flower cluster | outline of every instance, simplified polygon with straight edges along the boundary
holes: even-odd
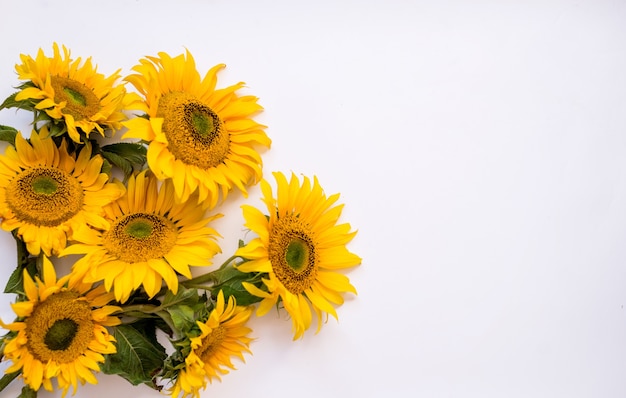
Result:
[[[15,295],[13,323],[0,323],[7,332],[0,340],[0,360],[11,361],[0,381],[0,391],[15,379],[23,381],[22,397],[35,397],[39,388],[76,392],[78,384],[97,383],[97,372],[120,375],[134,385],[144,384],[175,397],[198,397],[210,382],[235,369],[232,360],[250,352],[251,330],[247,324],[255,309],[258,317],[275,308],[291,317],[294,340],[302,337],[316,319],[318,332],[328,315],[337,318],[336,308],[343,303],[345,293],[357,293],[342,270],[358,265],[362,260],[345,247],[356,235],[348,223],[339,223],[342,207],[338,194],[326,196],[317,179],[273,172],[275,186],[263,179],[261,153],[272,144],[263,126],[252,118],[262,110],[256,97],[238,94],[244,83],[217,89],[217,74],[225,65],[214,66],[202,78],[189,51],[173,57],[165,53],[144,57],[124,79],[118,71],[108,77],[98,72],[91,59],[72,58],[69,50],[54,43],[51,57],[40,49],[35,58],[24,54],[16,68],[19,80],[18,91],[0,105],[34,115],[27,135],[12,127],[0,125],[0,139],[8,144],[0,160],[0,226],[15,238],[18,258],[4,292]],[[239,248],[220,266],[211,265],[215,255],[221,253],[219,232],[212,226],[227,195],[247,196],[247,188],[260,182],[265,210],[243,204],[244,225],[254,234],[250,242],[239,241]],[[72,262],[60,278],[59,257]]]

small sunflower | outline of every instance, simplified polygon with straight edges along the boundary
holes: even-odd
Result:
[[[53,43],[53,57],[47,57],[41,48],[34,59],[28,55],[20,55],[22,64],[15,66],[19,79],[28,81],[17,95],[15,100],[32,100],[36,109],[44,111],[51,119],[64,120],[70,137],[75,142],[81,142],[79,129],[87,135],[96,129],[102,136],[106,127],[117,131],[122,127],[121,122],[126,119],[122,111],[126,92],[123,85],[114,85],[120,77],[119,71],[108,77],[97,72],[97,66],[92,65],[91,57],[81,64],[81,58],[72,60],[69,50],[64,46],[62,56],[58,45]]]
[[[127,194],[104,208],[105,213],[111,227],[101,232],[90,228],[82,228],[72,236],[77,243],[68,247],[62,254],[87,254],[74,264],[72,273],[76,279],[84,278],[87,283],[103,280],[107,291],[113,290],[118,301],[125,302],[133,291],[142,286],[150,297],[156,296],[162,286],[162,280],[175,293],[178,287],[177,273],[191,279],[190,265],[207,266],[211,264],[211,258],[221,250],[215,241],[218,232],[206,225],[220,215],[207,217],[206,213],[196,201],[174,203],[174,188],[170,181],[165,181],[159,188],[159,181],[151,174],[145,171],[129,178]]]
[[[0,220],[2,228],[6,231],[17,230],[17,235],[26,243],[28,251],[35,256],[42,251],[48,256],[58,254],[66,245],[68,233],[82,225],[88,225],[98,228],[104,228],[108,225],[103,216],[102,207],[120,197],[124,192],[124,187],[119,183],[110,183],[108,175],[100,172],[104,161],[100,155],[92,157],[89,145],[84,147],[77,156],[69,155],[64,139],[58,147],[51,138],[45,138],[48,132],[44,127],[40,133],[33,131],[30,137],[30,143],[20,134],[16,135],[15,146],[8,146],[4,155],[0,157]]]
[[[12,365],[4,371],[8,374],[20,371],[25,383],[36,392],[42,385],[46,390],[53,391],[52,380],[56,379],[58,387],[65,395],[71,385],[75,394],[79,382],[97,384],[97,380],[93,373],[100,371],[99,364],[105,361],[103,354],[116,353],[114,340],[105,327],[119,325],[121,320],[111,315],[120,308],[107,305],[114,296],[105,292],[102,287],[93,289],[91,285],[82,283],[65,285],[68,280],[67,276],[57,280],[54,268],[48,259],[43,257],[43,281],[36,276],[34,281],[24,270],[24,288],[26,300],[11,305],[19,320],[10,324],[0,323],[2,327],[15,333],[14,337],[6,338],[4,349],[4,357],[12,361]]]
[[[198,336],[190,338],[190,353],[185,359],[185,366],[178,375],[171,392],[171,396],[175,398],[182,394],[182,397],[192,396],[198,398],[200,390],[205,389],[207,378],[210,382],[214,379],[220,380],[220,376],[228,373],[228,368],[235,369],[230,357],[236,357],[244,361],[243,352],[250,353],[249,344],[252,340],[248,335],[252,330],[245,326],[251,315],[251,308],[237,306],[234,296],[230,296],[226,304],[223,293],[220,289],[218,294],[216,306],[211,312],[206,322],[196,321],[200,331]]]
[[[222,89],[215,89],[218,71],[225,67],[221,64],[215,66],[201,79],[192,56],[188,51],[186,57],[182,54],[174,58],[164,53],[159,53],[159,57],[149,57],[133,68],[137,73],[126,78],[145,98],[144,102],[136,104],[137,108],[147,113],[148,118],[134,118],[123,124],[130,130],[123,137],[142,139],[149,142],[147,157],[149,166],[160,180],[172,178],[178,200],[184,203],[195,190],[199,192],[198,198],[212,208],[217,204],[219,196],[225,197],[231,188],[236,187],[246,195],[246,185],[257,182],[261,176],[262,159],[255,148],[259,146],[269,147],[271,142],[264,131],[264,126],[252,120],[251,116],[263,109],[252,95],[240,96],[235,92],[244,86],[244,82]]]
[[[263,179],[261,186],[269,213],[269,218],[256,208],[246,205],[242,206],[246,226],[259,235],[235,254],[249,260],[238,267],[241,272],[259,272],[268,274],[268,279],[263,279],[267,292],[244,282],[245,288],[252,294],[263,298],[257,311],[261,317],[280,300],[292,319],[295,339],[301,337],[312,321],[311,306],[318,319],[318,332],[321,328],[323,312],[337,317],[334,306],[343,304],[342,292],[357,293],[346,276],[333,271],[359,265],[362,259],[347,250],[346,245],[355,235],[349,224],[336,225],[344,205],[332,206],[339,199],[339,194],[326,197],[316,177],[312,183],[306,176],[302,184],[293,173],[289,182],[282,173],[274,173],[277,183],[277,198],[273,197],[269,183]]]

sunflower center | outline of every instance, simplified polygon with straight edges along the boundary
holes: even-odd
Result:
[[[59,76],[51,76],[51,84],[55,94],[54,101],[57,103],[65,102],[66,104],[63,113],[70,114],[76,120],[88,119],[100,110],[100,101],[91,88],[75,80]]]
[[[318,259],[316,253],[315,246],[308,226],[295,215],[287,215],[277,219],[271,229],[268,248],[268,254],[274,273],[287,290],[294,294],[299,294],[310,287],[316,279]]]
[[[32,189],[34,193],[39,194],[43,194],[50,195],[56,192],[58,187],[58,183],[54,179],[49,176],[45,175],[40,175],[42,176],[35,177],[32,182]]]
[[[80,299],[78,293],[71,291],[61,291],[50,296],[43,301],[36,304],[32,314],[25,321],[26,325],[27,347],[29,351],[34,357],[43,362],[53,360],[59,363],[66,363],[74,361],[86,351],[94,338],[94,326],[90,305],[85,301]]]
[[[74,105],[85,106],[86,104],[86,100],[84,96],[79,92],[72,89],[68,87],[64,87],[63,90],[67,97]]]
[[[153,229],[153,223],[150,222],[144,219],[136,219],[129,222],[126,227],[125,231],[127,235],[131,236],[132,238],[141,239],[149,237],[152,233]]]
[[[219,326],[211,331],[207,336],[203,338],[201,347],[196,350],[197,355],[200,357],[203,362],[208,363],[211,358],[216,351],[221,347],[222,343],[226,337],[227,331],[223,326]]]
[[[285,261],[289,267],[296,272],[302,271],[309,262],[309,248],[308,244],[299,238],[296,238],[289,242],[285,251]]]
[[[80,183],[73,177],[60,169],[42,166],[24,170],[10,181],[6,189],[6,199],[8,207],[20,221],[39,226],[45,226],[50,227],[57,226],[70,219],[80,211],[83,205],[84,193]]]
[[[157,214],[145,213],[133,213],[122,217],[118,219],[104,237],[104,245],[108,252],[114,255],[120,260],[129,263],[143,262],[148,260],[161,258],[169,252],[176,242],[178,234],[178,229],[174,223],[168,219]]]
[[[165,95],[160,98],[156,116],[163,118],[162,130],[168,142],[168,147],[171,153],[185,164],[194,165],[202,169],[215,167],[222,163],[229,153],[230,145],[230,137],[217,113],[190,94],[179,92],[172,92]]]
[[[55,321],[53,325],[47,331],[44,338],[44,342],[47,347],[52,350],[63,350],[67,349],[73,340],[78,330],[78,324],[71,319],[60,319]]]

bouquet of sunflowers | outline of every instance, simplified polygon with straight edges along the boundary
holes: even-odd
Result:
[[[26,136],[11,126],[0,125],[0,140],[8,143],[0,161],[0,226],[14,237],[17,248],[16,268],[4,270],[11,275],[3,292],[15,295],[13,322],[0,321],[6,332],[0,339],[0,359],[10,362],[0,382],[0,392],[15,379],[24,383],[20,397],[35,397],[39,388],[76,392],[78,384],[97,383],[97,372],[120,375],[134,385],[144,384],[175,397],[198,397],[207,384],[234,369],[232,360],[250,352],[252,330],[246,325],[254,310],[260,317],[274,308],[289,315],[295,340],[302,337],[315,319],[318,331],[329,314],[336,318],[345,293],[357,291],[340,270],[358,265],[362,260],[345,247],[357,233],[339,220],[342,210],[338,194],[326,196],[317,179],[273,172],[275,185],[263,179],[261,152],[271,145],[264,126],[252,119],[262,109],[254,96],[238,94],[244,83],[217,89],[217,74],[225,65],[214,66],[202,78],[189,51],[174,57],[164,53],[143,58],[123,80],[119,71],[107,77],[99,72],[91,59],[72,58],[69,50],[54,43],[52,57],[40,49],[36,56],[22,55],[16,69],[20,84],[0,106],[32,113],[33,121]],[[246,187],[260,182],[264,211],[250,205],[241,205],[246,226],[254,237],[247,242],[240,240],[236,251],[222,265],[213,265],[211,259],[220,252],[219,233],[212,225],[226,196],[237,194],[247,197]],[[64,273],[58,265],[60,257],[71,261]]]

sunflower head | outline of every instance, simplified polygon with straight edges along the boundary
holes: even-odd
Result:
[[[192,278],[190,266],[209,266],[212,258],[220,249],[215,240],[219,233],[207,225],[221,215],[209,216],[196,199],[176,204],[174,200],[174,188],[170,180],[160,184],[157,178],[147,170],[129,178],[126,194],[103,208],[109,226],[99,231],[89,228],[81,228],[72,235],[76,243],[68,247],[62,254],[86,254],[73,265],[73,277],[92,283],[102,281],[107,290],[114,291],[116,299],[125,303],[136,289],[143,288],[149,297],[153,297],[161,290],[163,281],[174,294],[178,288],[178,275]]]
[[[122,111],[126,103],[126,92],[124,86],[116,83],[120,77],[119,70],[107,78],[97,71],[97,66],[93,65],[91,58],[82,62],[81,58],[72,59],[69,51],[64,45],[61,52],[58,45],[54,42],[52,57],[46,56],[41,48],[34,59],[29,55],[20,55],[22,63],[15,66],[19,79],[25,81],[20,87],[15,99],[20,105],[35,112],[40,120],[48,120],[53,135],[59,135],[67,132],[73,141],[80,142],[84,137],[95,131],[104,136],[104,129],[118,130],[122,127],[121,122],[127,118]]]
[[[244,287],[252,294],[263,298],[256,314],[262,315],[280,301],[291,317],[293,324],[294,338],[302,337],[305,330],[309,328],[312,320],[312,310],[317,315],[319,332],[325,313],[337,317],[335,306],[343,304],[342,294],[347,292],[356,293],[355,289],[346,276],[335,271],[359,265],[361,258],[347,250],[346,246],[356,234],[349,224],[338,224],[343,205],[334,205],[339,197],[338,193],[327,198],[317,180],[306,178],[301,182],[293,173],[289,182],[282,173],[274,173],[277,183],[277,196],[273,196],[269,183],[263,179],[261,183],[265,203],[269,212],[268,217],[252,206],[242,206],[247,227],[259,235],[235,254],[250,260],[238,266],[239,271],[265,273],[264,290],[244,281]]]
[[[249,345],[253,338],[247,337],[252,330],[245,326],[251,315],[251,309],[247,307],[236,306],[235,298],[231,295],[226,302],[223,292],[220,290],[213,308],[205,321],[197,321],[196,326],[179,345],[178,355],[180,359],[179,370],[174,378],[174,383],[170,392],[172,397],[190,397],[198,398],[200,391],[205,389],[207,381],[220,380],[220,376],[229,373],[229,369],[236,369],[230,358],[234,357],[245,362],[243,352],[250,353]]]
[[[58,254],[66,245],[67,239],[76,228],[83,225],[102,228],[108,225],[103,216],[102,207],[120,197],[124,192],[124,187],[118,182],[111,183],[107,174],[101,172],[103,161],[102,157],[98,155],[91,157],[91,147],[85,145],[79,154],[69,154],[64,139],[58,147],[48,135],[47,128],[42,128],[41,133],[32,132],[28,141],[19,133],[15,140],[15,147],[8,146],[4,155],[0,157],[0,220],[2,228],[7,231],[16,231],[17,235],[25,242],[30,253],[37,256],[42,250],[48,256]]]
[[[93,288],[90,284],[68,282],[68,276],[58,279],[53,266],[45,255],[43,261],[43,279],[31,277],[25,269],[24,274],[24,286],[25,300],[11,305],[18,319],[10,324],[0,323],[2,327],[13,332],[13,336],[4,341],[4,356],[13,363],[5,372],[7,374],[20,371],[26,385],[36,391],[42,386],[49,391],[53,390],[52,380],[56,380],[59,389],[65,394],[71,386],[75,392],[79,382],[97,384],[94,372],[99,372],[99,363],[104,362],[104,355],[116,352],[113,338],[105,327],[118,325],[121,321],[112,314],[118,311],[119,307],[106,305],[113,299],[113,294],[108,294],[101,288]]]
[[[130,129],[124,137],[141,139],[150,142],[147,155],[149,166],[160,179],[173,179],[177,201],[187,201],[192,193],[198,191],[198,200],[212,208],[235,187],[246,194],[246,185],[255,183],[260,179],[262,162],[257,148],[269,146],[271,142],[264,131],[265,127],[251,118],[262,109],[254,96],[236,94],[243,83],[216,90],[217,74],[225,65],[218,65],[209,70],[202,79],[198,73],[193,56],[188,52],[173,58],[163,52],[157,57],[148,57],[132,69],[136,72],[126,78],[144,98],[144,102],[134,104],[147,114],[148,118],[135,118],[123,124]]]

